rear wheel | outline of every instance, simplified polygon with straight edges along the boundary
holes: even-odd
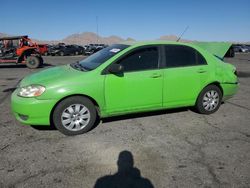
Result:
[[[222,97],[222,93],[219,87],[215,85],[210,85],[206,87],[205,87],[200,94],[197,100],[196,104],[196,108],[199,113],[204,114],[211,114],[215,112],[219,109],[221,103]]]
[[[42,62],[41,63],[41,58],[34,56],[29,56],[28,58],[27,56],[26,62],[26,66],[31,69],[34,69],[39,67]]]
[[[59,54],[60,56],[64,56],[65,55],[63,51],[62,50]]]
[[[73,136],[71,135],[76,135],[85,133],[90,130],[93,126],[96,120],[96,110],[94,105],[88,98],[80,96],[73,96],[75,97],[71,97],[67,98],[58,104],[55,109],[53,115],[53,122],[56,128],[61,132],[66,135]]]

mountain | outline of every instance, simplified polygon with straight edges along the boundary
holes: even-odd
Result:
[[[61,40],[47,40],[31,39],[35,42],[43,44],[56,44],[60,42],[68,44],[73,44],[84,45],[92,43],[98,43],[111,44],[118,43],[126,41],[135,41],[135,39],[129,37],[126,39],[124,39],[118,36],[113,35],[108,37],[104,37],[100,36],[95,33],[91,32],[84,32],[82,33],[74,34],[70,35],[65,38]],[[157,39],[157,40],[176,41],[177,41],[178,37],[175,35],[164,35]],[[13,36],[8,34],[0,32],[0,37]],[[182,42],[193,42],[192,40],[184,39],[179,40]],[[250,42],[235,42],[237,41],[231,43],[250,44]]]
[[[119,43],[125,41],[135,41],[135,39],[129,37],[126,40],[120,37],[116,36],[102,37],[97,35],[97,34],[90,32],[85,32],[83,33],[77,34],[73,34],[65,38],[61,41],[59,42],[63,42],[67,44],[76,44],[83,45],[91,43],[99,43],[110,44]],[[166,36],[161,36],[158,40],[177,41],[178,37],[174,35],[164,35]],[[192,42],[191,40],[183,39],[179,40],[182,42]]]
[[[90,32],[86,32],[78,34],[73,34],[63,39],[62,42],[69,44],[76,44],[83,45],[91,43],[97,43],[112,44],[121,42],[126,41],[126,40],[122,38],[117,36],[102,37],[97,35],[97,34]],[[129,38],[127,40],[135,40],[130,38]]]
[[[135,40],[131,38],[127,38],[126,40],[120,37],[116,36],[103,37],[96,34],[92,32],[85,32],[81,33],[75,34],[70,35],[65,38],[61,40],[55,40],[47,41],[43,40],[31,39],[38,43],[51,44],[56,44],[60,42],[60,43],[71,44],[85,45],[87,44],[96,43],[111,44],[118,43],[126,41],[135,41]]]
[[[175,41],[177,41],[179,37],[178,37],[175,35],[163,35],[165,36],[161,36],[158,40]],[[183,39],[181,37],[180,42],[193,42],[191,40]]]
[[[6,37],[10,35],[4,33],[0,33],[0,39],[2,37]]]
[[[61,40],[46,40],[32,39],[34,42],[46,44],[56,44],[60,42],[68,44],[73,44],[84,45],[92,43],[99,43],[110,44],[119,43],[125,41],[134,41],[134,39],[130,38],[124,39],[120,37],[116,36],[112,35],[114,36],[105,37],[99,36],[96,34],[92,32],[82,32],[84,33],[74,34],[73,34]],[[12,36],[4,33],[0,33],[0,37],[1,37]],[[32,37],[31,35],[30,37]]]
[[[120,37],[116,36],[103,37],[96,34],[92,32],[84,32],[82,33],[74,34],[70,35],[65,38],[61,40],[53,41],[48,41],[33,39],[35,42],[40,43],[55,44],[61,42],[67,44],[73,44],[84,45],[92,43],[96,43],[111,44],[118,43],[126,41],[136,41],[132,38],[127,38],[126,40]]]

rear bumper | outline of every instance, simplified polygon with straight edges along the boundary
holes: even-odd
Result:
[[[237,92],[239,87],[239,83],[222,83],[221,86],[223,90],[223,101],[227,100],[228,99],[233,97]]]
[[[50,125],[50,114],[56,102],[55,100],[39,100],[35,98],[25,98],[17,96],[16,91],[12,94],[11,99],[11,105],[12,111],[14,115],[18,121],[24,124],[33,125]]]

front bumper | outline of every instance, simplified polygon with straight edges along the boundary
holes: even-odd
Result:
[[[15,91],[14,91],[11,97],[11,105],[12,111],[18,121],[24,124],[33,125],[50,125],[50,115],[52,110],[56,103],[56,100],[48,99],[50,100],[41,100],[34,98],[26,98],[17,96],[17,92]]]
[[[223,101],[227,100],[227,99],[231,98],[237,93],[239,86],[239,84],[237,83],[222,83],[221,86],[223,90]]]

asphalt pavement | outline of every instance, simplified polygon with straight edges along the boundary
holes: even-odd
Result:
[[[11,114],[10,105],[10,96],[12,90],[20,79],[31,73],[59,65],[74,62],[83,58],[82,56],[68,57],[44,57],[46,63],[43,68],[32,70],[20,65],[0,65],[0,187],[59,187],[80,187],[84,188],[95,187],[114,187],[114,184],[120,184],[120,187],[130,187],[131,183],[139,187],[152,187],[156,188],[169,187],[188,187],[192,188],[199,187],[234,187],[245,188],[250,187],[250,65],[250,54],[236,54],[235,58],[225,59],[236,66],[239,74],[240,88],[236,96],[221,106],[218,112],[211,115],[204,115],[198,114],[187,108],[140,114],[104,119],[96,128],[86,134],[72,137],[65,136],[53,129],[38,129],[18,123]]]

